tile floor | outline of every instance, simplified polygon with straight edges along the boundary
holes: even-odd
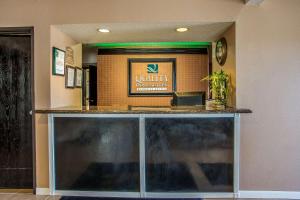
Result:
[[[61,198],[58,196],[44,196],[28,194],[12,193],[3,193],[1,194],[0,195],[0,200],[58,200]]]
[[[26,193],[23,194],[19,193],[0,193],[0,200],[58,200],[61,198],[58,196],[46,196],[34,195]],[[234,200],[232,199],[205,199],[208,200]],[[267,199],[270,200],[277,200],[275,199]],[[237,199],[240,200],[245,200],[243,199]],[[257,200],[255,199],[250,199],[253,200]],[[236,198],[235,200],[237,200]]]

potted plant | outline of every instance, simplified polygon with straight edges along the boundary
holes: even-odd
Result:
[[[213,72],[211,75],[210,75],[202,79],[203,80],[208,80],[209,82],[209,86],[210,96],[209,94],[210,100],[209,98],[207,107],[212,107],[216,109],[223,109],[226,107],[229,94],[229,79],[230,79],[229,75],[222,70],[218,71]]]

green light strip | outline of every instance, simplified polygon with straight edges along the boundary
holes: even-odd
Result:
[[[90,47],[109,48],[131,48],[144,47],[163,48],[200,48],[204,46],[210,46],[211,44],[211,42],[128,42],[124,43],[99,43],[89,44],[86,46]]]

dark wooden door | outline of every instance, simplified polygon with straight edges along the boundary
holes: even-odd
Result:
[[[90,82],[89,87],[90,85],[89,89],[90,89],[89,95],[90,94],[89,100],[90,106],[97,106],[97,67],[92,65],[89,66],[90,70],[89,72],[90,74]]]
[[[33,151],[32,122],[32,113],[31,115],[32,105],[31,62],[32,58],[31,53],[31,35],[14,33],[12,34],[2,33],[0,28],[0,113],[0,188],[33,188]]]
[[[86,106],[87,102],[89,103],[89,106],[97,106],[97,69],[96,64],[90,65],[92,64],[87,64],[87,65],[83,67],[83,79],[82,94],[83,92],[82,99],[82,105],[85,106]]]

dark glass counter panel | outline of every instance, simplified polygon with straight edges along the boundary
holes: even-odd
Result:
[[[149,192],[233,192],[233,166],[234,118],[225,118],[145,118],[146,142],[146,191]]]
[[[139,118],[114,118],[60,117],[54,117],[54,124],[55,168],[55,178],[56,190],[71,190],[94,191],[139,191]]]

